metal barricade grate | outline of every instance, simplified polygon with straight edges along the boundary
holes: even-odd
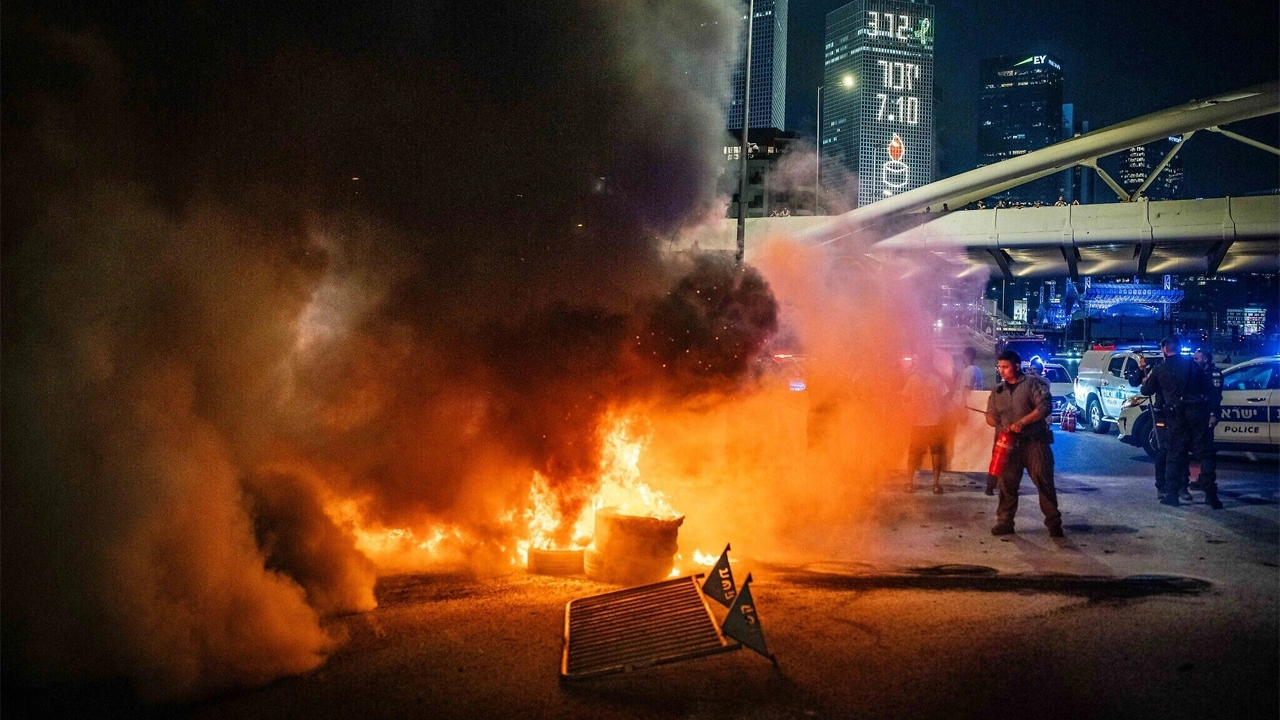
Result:
[[[571,601],[566,605],[565,638],[561,675],[565,679],[584,679],[739,649],[740,644],[724,639],[699,586],[698,576],[689,576]]]

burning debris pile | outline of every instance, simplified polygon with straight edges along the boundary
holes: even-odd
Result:
[[[551,550],[532,548],[528,552],[527,566],[529,571],[536,574],[567,576],[584,574],[584,550]]]
[[[574,574],[566,571],[573,569],[595,579],[616,584],[635,585],[662,579],[674,572],[678,530],[684,519],[673,510],[666,494],[652,488],[640,478],[639,459],[648,439],[633,436],[634,420],[618,419],[605,434],[600,469],[600,482],[573,522],[569,524],[557,510],[557,499],[549,491],[544,478],[536,476],[531,495],[532,506],[528,512],[530,538],[520,543],[530,571],[552,574]],[[563,527],[573,527],[572,539],[562,548],[556,541]]]
[[[673,561],[678,549],[678,531],[685,518],[666,519],[651,517],[619,514],[616,508],[600,508],[595,514],[593,542],[585,551],[584,564],[586,574],[591,578],[620,585],[637,585],[654,582],[673,573]]]

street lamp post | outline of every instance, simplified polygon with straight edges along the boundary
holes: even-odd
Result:
[[[817,112],[815,158],[815,193],[814,216],[818,215],[820,211],[820,163],[821,141],[821,132],[822,128],[821,121],[822,113],[821,102],[823,86],[819,85],[817,89]]]
[[[814,213],[815,217],[820,211],[820,191],[821,187],[820,174],[822,139],[822,96],[824,85],[819,85],[817,89],[817,122],[815,156],[815,198]],[[846,74],[842,79],[840,84],[847,90],[852,89],[856,83],[855,78],[850,74]]]
[[[752,36],[754,17],[754,0],[750,0],[749,5],[746,49],[743,105],[742,138],[740,165],[740,183],[737,234],[737,244],[736,261],[739,265],[743,264],[745,253],[745,224],[747,209],[748,163],[748,135],[750,103],[751,57]]]

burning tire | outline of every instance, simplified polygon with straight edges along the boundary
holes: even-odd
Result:
[[[593,542],[584,553],[583,564],[587,576],[599,581],[623,585],[638,585],[660,581],[668,577],[674,564],[674,556],[678,550],[678,531],[684,517],[668,519],[622,515],[612,508],[602,508],[596,512]]]
[[[559,576],[577,575],[584,573],[584,550],[544,550],[531,548],[528,552],[527,567],[530,573]]]

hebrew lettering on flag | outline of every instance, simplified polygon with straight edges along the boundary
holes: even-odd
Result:
[[[721,627],[723,634],[739,642],[743,645],[776,662],[773,656],[768,652],[759,618],[750,588],[752,579],[749,575],[733,603]]]
[[[702,587],[704,595],[726,607],[731,606],[738,594],[727,554],[731,546],[727,544],[721,556],[704,581]]]

